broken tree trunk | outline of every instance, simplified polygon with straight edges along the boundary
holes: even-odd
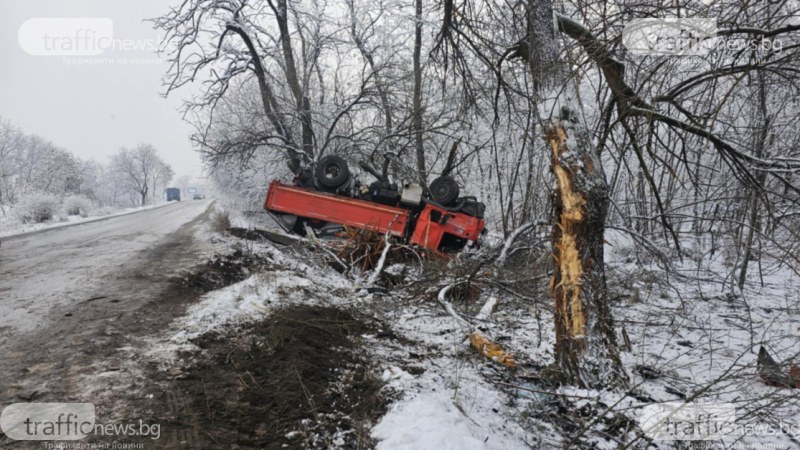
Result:
[[[578,41],[597,62],[609,84],[617,95],[621,110],[630,106],[644,104],[623,81],[624,66],[613,59],[595,37],[578,23],[562,16],[556,16],[557,30],[554,24],[554,0],[527,0],[528,36],[512,49],[511,57],[522,57],[528,64],[539,111],[552,152],[552,168],[556,177],[556,190],[554,194],[552,218],[553,225],[552,238],[554,265],[550,288],[555,303],[556,361],[564,383],[595,388],[626,384],[627,379],[618,354],[611,311],[608,304],[603,255],[604,225],[609,203],[609,192],[599,155],[592,146],[588,131],[575,114],[581,106],[568,69],[571,63],[562,58],[558,46],[557,29]]]
[[[547,128],[547,139],[552,151],[552,168],[557,182],[553,200],[552,229],[553,272],[550,282],[550,289],[555,302],[556,361],[562,374],[562,382],[587,387],[603,387],[623,382],[625,378],[617,350],[612,315],[609,307],[604,267],[604,225],[609,203],[608,187],[599,157],[594,151],[586,131],[571,121],[571,113],[564,107],[560,118],[551,122]]]

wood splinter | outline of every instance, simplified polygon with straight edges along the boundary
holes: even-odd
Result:
[[[496,362],[509,368],[516,368],[516,363],[512,355],[504,350],[502,346],[476,331],[470,334],[469,337],[470,345],[477,351],[484,356]]]

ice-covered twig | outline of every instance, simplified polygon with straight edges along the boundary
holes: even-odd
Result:
[[[391,246],[388,231],[385,237],[385,244],[382,252],[378,262],[376,266],[367,283],[369,286],[375,283],[383,270],[388,253]]]
[[[495,266],[499,266],[503,265],[508,256],[511,247],[517,238],[522,234],[535,226],[540,224],[540,222],[529,222],[520,226],[510,234],[506,240],[499,256],[495,261]]]
[[[485,321],[489,319],[491,315],[497,307],[498,301],[497,297],[491,296],[486,302],[481,309],[475,318],[481,321]]]

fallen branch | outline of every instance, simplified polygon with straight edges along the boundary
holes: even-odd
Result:
[[[537,225],[546,224],[542,222],[529,222],[520,226],[511,233],[506,240],[500,254],[496,260],[494,264],[498,267],[503,265],[508,256],[510,250],[514,242],[525,232]]]
[[[476,331],[470,334],[469,339],[471,346],[484,356],[496,362],[509,368],[515,368],[516,364],[513,356],[504,350],[501,345],[491,340],[480,332]]]
[[[594,398],[592,397],[583,396],[566,394],[555,392],[538,390],[514,384],[502,382],[496,382],[496,384],[503,386],[508,387],[539,394],[557,396],[569,398],[573,398],[585,400],[594,400]]]
[[[483,334],[474,326],[457,313],[450,302],[446,298],[447,293],[454,287],[465,282],[457,282],[442,288],[437,296],[437,301],[445,310],[460,326],[469,330],[468,338],[471,346],[479,353],[488,358],[511,369],[517,366],[512,355],[507,352],[498,344]],[[481,311],[483,313],[487,307],[485,304]],[[493,300],[491,299],[486,303],[488,304]]]
[[[491,296],[483,306],[475,318],[480,321],[484,321],[488,320],[491,315],[497,307],[498,301],[497,297]]]
[[[441,289],[437,297],[437,301],[445,310],[462,328],[466,328],[473,331],[474,327],[471,324],[460,316],[454,309],[452,305],[446,298],[447,293],[454,287],[464,282],[457,282],[452,284],[448,285]]]
[[[391,246],[390,239],[390,232],[392,227],[394,223],[398,218],[397,214],[387,228],[387,230],[384,236],[384,242],[385,244],[381,255],[372,275],[370,277],[367,284],[370,285],[374,284],[377,280],[381,273],[385,264],[386,259]]]
[[[373,272],[368,280],[367,285],[371,286],[377,281],[380,275],[383,270],[387,256],[391,246],[388,231],[385,237],[385,244],[382,252],[378,262]]]

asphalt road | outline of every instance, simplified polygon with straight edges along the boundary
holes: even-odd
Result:
[[[163,329],[195,299],[181,288],[182,275],[204,264],[215,249],[204,236],[196,237],[198,231],[203,231],[211,210],[211,200],[183,202],[92,222],[4,238],[0,250],[0,407],[19,401],[88,401],[103,405],[103,411],[112,411],[117,402],[110,385],[97,380],[98,374],[118,370],[127,357],[120,349],[142,345],[144,337]],[[29,448],[21,441],[14,444],[15,448]],[[0,448],[9,444],[0,436]]]
[[[166,206],[93,222],[41,231],[21,236],[4,238],[0,250],[0,349],[4,337],[20,332],[28,332],[47,325],[46,319],[53,310],[78,302],[90,300],[97,292],[97,287],[135,263],[144,251],[205,211],[210,201],[187,201],[172,203]]]

